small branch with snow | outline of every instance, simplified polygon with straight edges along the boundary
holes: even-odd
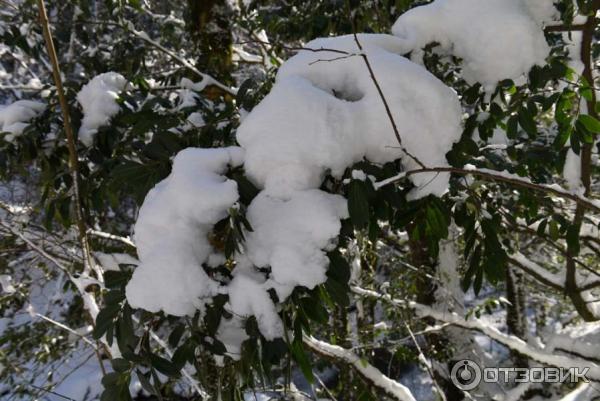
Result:
[[[73,329],[57,321],[39,313],[34,312],[34,316],[36,316],[74,335],[80,338],[87,344],[92,347],[97,354],[99,351],[97,347],[93,342],[83,335],[79,333]]]
[[[210,399],[209,395],[201,388],[197,380],[195,380],[191,374],[184,368],[180,369],[182,374],[195,391],[204,399]],[[172,358],[174,353],[166,342],[155,332],[152,329],[148,328],[147,329],[150,336],[163,350],[169,358]],[[137,317],[133,316],[134,321],[139,324],[140,322]]]
[[[405,326],[419,354],[419,359],[426,369],[437,391],[438,395],[442,401],[447,401],[446,397],[444,392],[439,385],[435,377],[432,363],[427,359],[422,350],[412,330],[409,325],[405,322]]]
[[[324,357],[345,363],[349,365],[364,379],[375,387],[381,390],[394,399],[400,401],[416,401],[409,389],[400,383],[391,379],[354,353],[347,349],[318,340],[311,336],[303,335],[303,343],[314,352]]]
[[[88,229],[88,234],[102,238],[111,240],[121,242],[133,248],[137,248],[134,242],[128,237],[123,237],[108,233],[104,232],[98,230]]]
[[[600,366],[591,361],[597,356],[590,356],[591,360],[584,357],[570,357],[556,354],[552,352],[548,352],[530,344],[515,336],[502,333],[497,329],[478,319],[473,319],[467,320],[454,313],[437,311],[428,306],[411,301],[407,301],[395,299],[388,295],[354,286],[353,285],[352,290],[355,294],[378,299],[398,307],[405,307],[411,309],[420,317],[427,317],[470,330],[475,330],[485,335],[508,348],[517,352],[533,360],[550,366],[559,367],[569,366],[583,369],[588,368],[587,378],[594,380],[600,380]]]
[[[117,25],[125,30],[132,33],[135,36],[149,44],[164,53],[168,55],[186,68],[202,78],[202,83],[204,87],[209,86],[215,86],[227,93],[233,96],[237,95],[237,90],[229,87],[223,84],[210,75],[202,72],[186,60],[178,55],[176,53],[165,47],[156,41],[150,38],[146,32],[136,30],[130,22],[128,25]]]

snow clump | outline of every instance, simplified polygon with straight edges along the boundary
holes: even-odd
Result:
[[[94,137],[100,127],[108,124],[111,118],[119,112],[120,108],[116,100],[121,92],[127,84],[127,80],[120,74],[113,72],[107,72],[97,76],[84,85],[77,95],[77,99],[83,110],[84,117],[83,117],[79,131],[79,139],[85,145],[90,147],[93,143]]]
[[[239,166],[243,160],[243,150],[237,147],[215,149],[185,149],[175,157],[171,174],[148,193],[140,210],[135,227],[135,240],[140,263],[126,289],[128,299],[131,305],[153,312],[161,310],[173,315],[193,315],[196,309],[202,309],[206,299],[217,295],[218,283],[208,276],[202,266],[213,252],[207,236],[216,222],[228,216],[228,211],[238,199],[237,183],[223,176],[228,166]]]
[[[547,0],[436,0],[426,5],[414,8],[401,15],[392,27],[393,34],[404,40],[411,49],[413,59],[420,59],[423,53],[422,48],[429,43],[437,42],[442,52],[462,58],[462,76],[470,84],[481,83],[487,92],[493,91],[499,81],[506,79],[518,80],[535,65],[543,65],[550,49],[545,39],[542,24],[553,17]]]
[[[27,100],[19,100],[11,104],[0,108],[0,132],[8,133],[3,138],[8,142],[12,142],[23,133],[24,129],[29,125],[29,121],[37,116],[46,108],[45,104],[40,102]]]
[[[327,172],[339,178],[349,166],[365,158],[374,163],[383,163],[400,159],[406,169],[420,168],[418,164],[401,150],[381,99],[365,65],[353,35],[312,40],[305,46],[312,49],[332,49],[338,51],[301,51],[281,66],[273,89],[244,120],[237,132],[238,143],[246,149],[245,169],[248,176],[272,196],[288,197],[293,191],[318,188]],[[399,55],[409,50],[403,41],[390,35],[372,35],[362,34],[358,38],[367,56],[397,124],[403,147],[427,166],[447,166],[445,155],[461,135],[461,109],[456,94],[424,68]],[[413,199],[431,194],[440,196],[446,191],[449,174],[412,174],[411,179],[417,188],[412,194]],[[343,52],[350,56],[339,59]]]
[[[243,120],[237,132],[238,147],[219,149],[186,149],[176,156],[171,174],[147,195],[134,228],[140,263],[127,287],[127,297],[132,306],[177,315],[191,315],[205,307],[212,297],[223,294],[228,297],[224,307],[232,317],[222,318],[215,337],[223,343],[232,358],[238,358],[242,342],[248,337],[244,328],[246,318],[254,316],[261,334],[268,340],[283,337],[284,329],[277,311],[297,286],[312,288],[325,282],[329,261],[326,252],[334,249],[344,219],[348,217],[347,200],[340,195],[327,193],[319,187],[327,173],[340,179],[347,169],[364,158],[377,164],[400,160],[405,169],[421,168],[419,163],[406,154],[404,149],[428,166],[447,166],[445,155],[461,135],[461,108],[457,95],[423,67],[401,56],[410,50],[405,41],[390,35],[359,35],[358,39],[384,92],[402,141],[400,146],[379,94],[367,69],[354,36],[347,36],[313,40],[306,47],[335,50],[301,51],[281,66],[272,90]],[[235,254],[230,277],[210,277],[202,267],[224,264],[224,254],[213,248],[208,238],[216,223],[226,217],[239,198],[236,182],[224,176],[228,167],[243,166],[246,175],[260,190],[247,208],[246,217],[252,229],[244,233],[246,240],[241,251]],[[449,174],[418,174],[410,177],[415,186],[410,198],[445,194]]]

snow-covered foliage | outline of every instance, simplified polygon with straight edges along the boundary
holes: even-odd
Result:
[[[171,175],[150,191],[139,212],[135,228],[135,237],[138,255],[141,262],[127,288],[128,299],[132,306],[141,307],[154,312],[161,310],[174,315],[193,315],[196,308],[201,308],[205,300],[217,294],[218,284],[206,275],[201,266],[213,256],[208,236],[213,225],[226,216],[228,211],[238,199],[237,184],[223,176],[228,166],[237,167],[243,162],[243,150],[235,147],[220,149],[187,149],[179,153],[174,161]]]
[[[111,118],[119,112],[120,108],[116,101],[120,93],[125,87],[127,83],[126,79],[120,74],[113,72],[106,72],[95,77],[82,87],[81,91],[77,95],[77,99],[83,110],[84,115],[79,132],[79,138],[86,146],[90,146],[93,142],[94,137],[99,128],[109,123]]]
[[[392,27],[393,34],[404,39],[414,51],[412,57],[418,60],[422,54],[421,49],[427,44],[436,42],[444,53],[462,58],[462,75],[469,84],[481,83],[487,91],[493,91],[499,81],[506,79],[517,80],[527,74],[534,65],[543,65],[549,53],[549,47],[546,42],[541,22],[549,16],[546,7],[549,2],[532,0],[436,0],[430,4],[412,9],[401,16]],[[530,6],[526,3],[535,3]]]
[[[465,0],[336,2],[297,0],[203,2],[46,0],[38,3],[0,0],[0,345],[0,399],[16,400],[130,401],[147,399],[433,401],[594,400],[600,378],[597,350],[600,339],[600,246],[598,60],[600,53],[598,0]],[[483,382],[473,391],[461,391],[452,376],[453,362],[467,358],[484,367],[585,367],[590,383]]]
[[[256,317],[262,334],[269,340],[283,336],[282,325],[266,291],[274,288],[280,301],[285,301],[296,287],[312,288],[325,282],[328,260],[324,252],[333,249],[341,227],[340,220],[348,217],[345,198],[318,190],[327,172],[340,179],[346,169],[365,158],[372,162],[383,163],[399,159],[409,168],[417,168],[417,163],[396,146],[397,140],[390,128],[376,117],[385,114],[384,106],[361,57],[356,56],[335,62],[327,61],[339,52],[357,53],[361,44],[388,95],[387,100],[399,125],[404,148],[416,158],[429,165],[446,166],[445,155],[460,135],[460,105],[455,94],[422,67],[398,55],[402,51],[401,42],[392,36],[378,35],[359,35],[357,44],[353,36],[315,40],[305,45],[311,49],[332,49],[324,52],[302,51],[281,66],[271,93],[244,119],[237,132],[237,139],[244,151],[244,169],[261,190],[248,207],[247,216],[251,229],[234,271],[232,281],[219,291],[217,283],[204,273],[202,266],[212,256],[207,233],[226,213],[238,199],[234,182],[220,176],[227,162],[234,167],[242,164],[242,157],[232,158],[230,149],[184,150],[175,159],[171,176],[150,191],[140,211],[135,231],[141,264],[127,288],[130,305],[156,312],[160,309],[175,315],[192,314],[218,292],[228,294],[232,311],[239,318]],[[446,191],[449,175],[432,173],[414,176],[413,181],[417,187],[412,197],[416,198],[431,194],[441,195]],[[262,267],[271,268],[268,276],[257,272]],[[221,336],[243,338],[226,334],[222,324]],[[168,234],[166,240],[156,232]]]
[[[237,139],[247,152],[245,167],[248,175],[270,194],[284,197],[293,191],[319,187],[326,173],[340,178],[345,169],[365,158],[373,163],[383,163],[399,159],[407,169],[419,167],[414,160],[403,152],[389,124],[372,116],[385,116],[385,108],[352,35],[314,40],[304,46],[309,49],[326,49],[318,52],[301,51],[280,67],[273,89],[243,122],[237,132]],[[461,109],[456,94],[422,67],[399,55],[407,52],[404,42],[389,35],[359,35],[358,39],[378,79],[398,127],[403,147],[412,155],[426,165],[446,166],[445,154],[460,136]],[[418,198],[429,194],[442,195],[446,190],[449,174],[424,174],[411,177],[417,188],[411,197]],[[349,55],[340,60],[340,53]]]
[[[23,130],[28,126],[30,121],[46,108],[45,104],[40,102],[28,100],[19,100],[8,105],[0,106],[0,132],[7,133],[4,137],[5,140],[11,142],[17,137],[22,134]]]

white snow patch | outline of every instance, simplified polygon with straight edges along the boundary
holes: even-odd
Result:
[[[202,308],[206,299],[217,294],[218,284],[207,275],[201,266],[213,252],[207,236],[215,223],[226,217],[229,209],[238,199],[237,184],[222,175],[229,165],[238,166],[243,162],[243,150],[237,147],[216,149],[185,149],[175,157],[171,174],[149,192],[140,210],[135,227],[135,237],[140,263],[127,287],[127,297],[131,305],[155,312],[161,310],[174,315],[192,315],[197,308]]]
[[[567,153],[565,163],[563,169],[563,177],[565,178],[567,189],[583,194],[583,190],[584,190],[581,179],[581,161],[580,156],[575,153],[570,148]]]
[[[462,68],[463,78],[470,84],[481,83],[487,92],[493,91],[498,82],[505,79],[516,80],[525,74],[535,65],[543,65],[549,53],[549,47],[545,39],[541,24],[545,19],[550,18],[549,5],[543,0],[534,0],[530,6],[529,0],[437,0],[432,3],[412,9],[400,16],[392,28],[393,33],[404,40],[413,51],[413,58],[421,58],[423,53],[422,48],[429,43],[436,42],[440,44],[440,49],[443,53],[452,54],[463,59]]]
[[[271,276],[266,286],[275,289],[281,301],[288,297],[295,287],[302,286],[312,289],[326,280],[326,272],[329,261],[323,250],[329,248],[339,233],[341,226],[340,219],[348,217],[346,200],[338,195],[333,195],[314,189],[294,193],[289,200],[281,200],[262,192],[256,197],[248,208],[247,217],[253,229],[253,233],[248,233],[246,245],[248,258],[258,267],[271,266]]]
[[[116,101],[120,92],[124,89],[127,84],[127,80],[120,74],[113,72],[107,72],[97,76],[84,85],[77,95],[77,99],[83,110],[84,115],[79,132],[79,140],[85,145],[90,147],[93,143],[94,137],[99,128],[109,123],[112,117],[118,113],[120,108]]]
[[[40,102],[27,100],[19,100],[11,104],[0,108],[0,132],[4,132],[8,133],[4,138],[6,141],[11,142],[17,137],[21,135],[24,129],[29,125],[29,121],[37,116],[46,108],[45,104]]]
[[[245,166],[248,176],[272,195],[286,197],[293,191],[319,187],[326,172],[340,178],[346,168],[365,158],[378,164],[400,159],[408,170],[419,166],[403,153],[393,132],[382,101],[361,57],[356,55],[340,59],[341,53],[324,51],[315,52],[301,51],[280,67],[274,88],[244,120],[237,132],[238,141],[247,153]],[[447,166],[445,154],[461,135],[461,109],[455,93],[422,67],[398,55],[407,51],[403,40],[387,35],[358,35],[389,105],[399,130],[403,146],[428,166]],[[420,174],[409,177],[419,189],[413,193],[413,197],[444,194],[447,185],[449,174]],[[332,49],[353,54],[359,51],[352,35],[312,40],[305,47]]]
[[[3,293],[10,294],[17,292],[15,288],[12,284],[12,278],[10,275],[6,275],[2,274],[4,275],[0,275],[0,286],[2,290]]]

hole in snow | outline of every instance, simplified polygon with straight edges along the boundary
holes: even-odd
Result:
[[[345,87],[340,89],[332,89],[333,96],[339,99],[351,102],[356,102],[361,100],[365,95],[356,88]]]

